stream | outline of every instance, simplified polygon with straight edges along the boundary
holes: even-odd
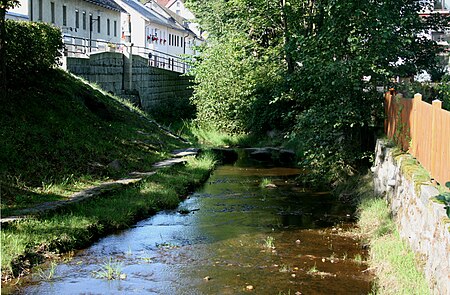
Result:
[[[296,185],[294,178],[303,172],[297,168],[278,167],[260,162],[239,161],[232,165],[222,165],[217,168],[204,186],[192,194],[173,211],[164,211],[138,223],[130,229],[105,237],[90,247],[67,257],[55,267],[53,276],[50,280],[36,279],[19,290],[19,294],[255,294],[367,294],[371,291],[372,278],[364,261],[367,254],[360,243],[349,231],[354,227],[353,210],[350,205],[340,202],[327,192],[311,192]],[[100,277],[102,267],[117,270],[121,279],[108,280]],[[270,183],[269,187],[260,186],[263,181]]]

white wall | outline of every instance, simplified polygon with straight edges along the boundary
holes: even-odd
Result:
[[[41,21],[54,24],[62,29],[64,34],[76,37],[89,38],[90,34],[90,15],[92,15],[92,39],[97,39],[115,43],[120,41],[121,34],[120,25],[120,12],[104,8],[82,0],[29,0],[29,10],[30,20],[35,21]],[[66,22],[64,25],[63,16],[64,6],[66,13]],[[98,16],[100,16],[100,33],[98,33]],[[53,10],[54,20],[52,20],[52,2],[54,6]],[[76,20],[77,12],[78,10],[78,27]],[[109,19],[109,35],[108,33],[107,23]]]
[[[14,8],[7,11],[6,15],[6,19],[25,20],[28,18],[28,12],[29,10],[28,5],[28,1],[26,0],[20,0],[19,2],[19,6],[15,7]]]

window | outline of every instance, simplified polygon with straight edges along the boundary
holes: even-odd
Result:
[[[179,36],[175,37],[177,38],[176,41],[176,46],[179,46],[180,40]]]
[[[90,13],[89,18],[90,26],[90,30],[92,33],[93,29],[92,27],[93,23],[93,17]]]
[[[114,21],[114,37],[117,37],[117,21]]]
[[[79,26],[79,11],[77,10],[75,10],[75,28],[77,28],[78,30]]]
[[[83,30],[86,30],[86,13],[87,12],[83,11],[82,18],[82,22]]]
[[[437,10],[450,10],[450,0],[435,0],[434,3],[434,9]]]
[[[97,32],[100,33],[101,33],[101,25],[100,16],[98,16],[97,19]]]
[[[38,20],[41,21],[43,20],[43,0],[38,0]]]
[[[440,32],[433,32],[432,35],[432,40],[438,42],[444,42],[446,41],[446,37],[444,33]]]
[[[178,0],[176,5],[178,6],[176,7],[180,7],[180,2]]]
[[[168,36],[169,36],[168,40],[169,42],[169,46],[170,46],[172,42],[171,41],[171,36],[173,35],[169,34]]]
[[[67,26],[67,8],[64,4],[63,7],[63,26]]]
[[[179,15],[180,15],[180,10],[176,10],[176,14]]]
[[[55,3],[53,2],[49,3],[51,4],[51,23],[53,23],[54,25],[55,21]]]
[[[109,37],[110,33],[110,19],[107,19],[107,34]]]

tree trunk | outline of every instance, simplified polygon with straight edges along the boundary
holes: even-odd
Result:
[[[290,42],[290,38],[288,28],[288,23],[286,9],[286,0],[280,0],[281,12],[281,21],[283,30],[284,44],[284,51],[285,59],[287,66],[287,70],[288,74],[290,74],[294,72],[293,58],[292,57],[291,53],[288,49],[288,47],[287,47]]]

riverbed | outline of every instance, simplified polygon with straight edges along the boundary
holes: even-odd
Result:
[[[129,229],[104,238],[88,248],[68,256],[56,264],[35,272],[32,281],[21,287],[18,293],[27,294],[253,294],[369,294],[372,279],[365,262],[366,254],[360,241],[352,234],[354,210],[350,205],[338,200],[327,192],[313,192],[298,186],[295,177],[301,177],[303,171],[290,167],[276,167],[271,164],[238,162],[236,164],[219,166],[202,188],[192,194],[173,211],[164,211],[138,223]],[[102,270],[116,269],[116,276],[111,281],[102,276]],[[51,277],[45,275],[53,272]]]

